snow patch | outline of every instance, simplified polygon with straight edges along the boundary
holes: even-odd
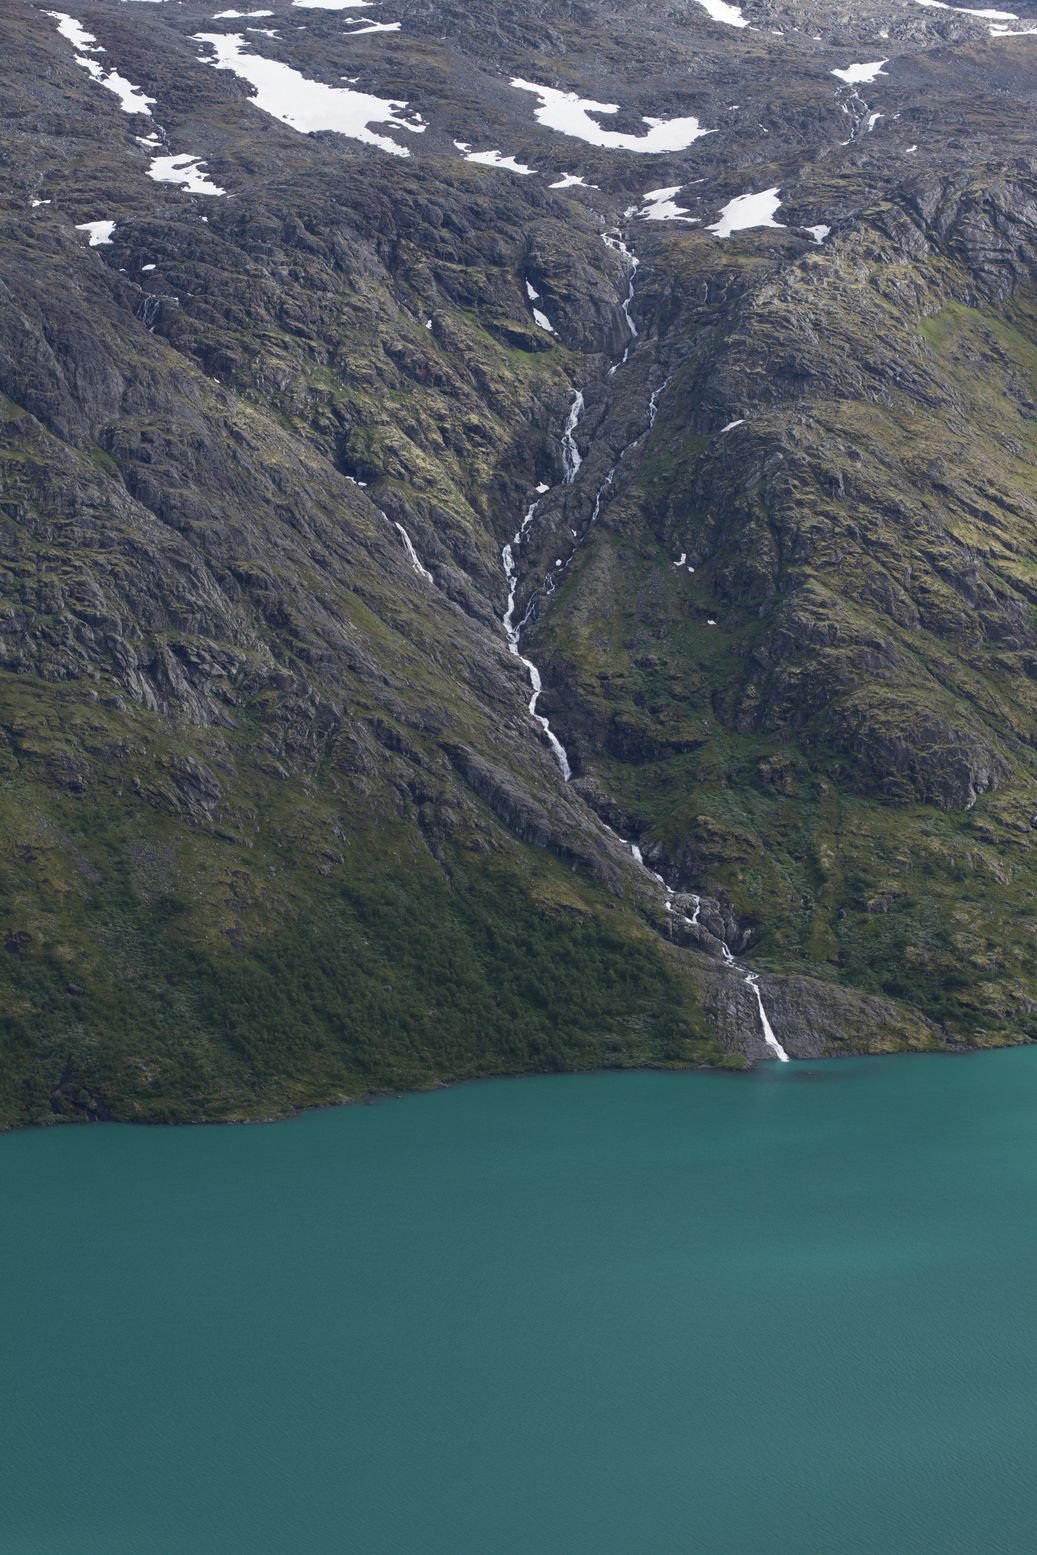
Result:
[[[92,55],[106,53],[98,43],[95,36],[87,32],[77,20],[65,13],[49,11],[44,13],[56,21],[59,33],[82,52],[74,55],[75,63],[86,70],[93,80],[118,97],[122,108],[127,113],[151,116],[151,106],[155,101],[114,69],[106,71]]]
[[[84,66],[95,81],[118,97],[123,111],[130,114],[139,114],[151,116],[151,105],[156,101],[115,70],[104,73],[94,60],[77,59],[77,63]]]
[[[510,84],[516,89],[534,94],[540,100],[535,112],[536,120],[544,126],[596,146],[642,153],[685,151],[697,139],[715,132],[702,128],[697,117],[689,116],[665,120],[642,115],[648,129],[642,136],[606,130],[591,115],[611,115],[619,112],[619,105],[600,103],[579,97],[577,93],[547,87],[514,77]]]
[[[43,13],[55,20],[59,34],[72,43],[74,47],[84,52],[100,53],[105,51],[97,42],[95,36],[87,32],[79,21],[67,14],[54,11],[48,11]]]
[[[810,235],[815,243],[821,245],[830,234],[832,230],[830,226],[823,224],[817,224],[801,229]]]
[[[780,205],[780,189],[776,187],[756,193],[749,193],[736,197],[723,208],[717,221],[706,229],[719,238],[725,238],[738,231],[763,227],[781,227],[785,225],[774,220],[774,214]]]
[[[588,184],[582,175],[575,175],[566,173],[561,175],[560,179],[548,186],[553,189],[563,189],[575,186],[597,189],[598,186]]]
[[[687,210],[677,204],[674,197],[680,192],[682,186],[672,186],[646,192],[640,209],[635,212],[641,220],[652,221],[679,220],[697,224],[698,219],[690,216]]]
[[[720,433],[723,434],[728,432],[745,423],[745,418],[737,418],[739,419],[732,420],[720,429]]]
[[[172,183],[183,187],[188,193],[215,196],[225,195],[226,191],[214,183],[201,169],[205,160],[189,154],[155,156],[147,170],[147,175],[156,181]]]
[[[980,9],[964,7],[949,4],[944,0],[915,0],[916,4],[929,8],[950,11],[995,21],[1016,21],[1020,18],[1014,13],[1010,13],[993,9]]]
[[[518,162],[513,156],[503,154],[497,149],[480,152],[472,152],[468,143],[454,141],[455,146],[462,154],[466,161],[510,171],[523,176],[533,175],[536,170]]]
[[[873,82],[878,76],[887,74],[882,67],[888,63],[888,58],[873,62],[852,64],[844,68],[836,68],[829,72],[849,85],[854,85]]]
[[[368,127],[373,124],[384,124],[414,133],[422,133],[426,127],[417,116],[401,117],[408,104],[400,100],[389,100],[310,80],[288,65],[247,52],[249,46],[242,34],[201,34],[194,35],[195,40],[211,47],[215,58],[203,62],[232,72],[256,88],[253,105],[305,135],[330,130],[403,158],[410,155],[408,148]]]
[[[77,230],[88,233],[89,246],[98,246],[110,244],[117,223],[113,220],[96,220],[75,225]]]
[[[739,7],[728,3],[727,0],[697,0],[713,20],[735,27],[744,28],[750,24],[744,17]]]

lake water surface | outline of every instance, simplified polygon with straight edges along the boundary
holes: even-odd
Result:
[[[1034,1555],[1037,1528],[1037,1050],[954,1058],[916,1057],[768,1067],[756,1074],[612,1074],[481,1084],[267,1126],[199,1129],[69,1128],[0,1138],[0,1549],[13,1555],[720,1555]]]

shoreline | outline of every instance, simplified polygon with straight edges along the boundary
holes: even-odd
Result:
[[[856,1059],[885,1060],[909,1057],[962,1058],[1037,1046],[1037,1041],[1024,1038],[1016,1041],[885,1051],[834,1052],[805,1058],[791,1057],[787,1063],[766,1059],[747,1061],[742,1065],[673,1063],[592,1065],[577,1068],[503,1071],[432,1080],[427,1084],[401,1089],[373,1090],[358,1096],[311,1102],[262,1115],[207,1117],[177,1120],[53,1116],[34,1121],[0,1125],[0,1138],[23,1133],[43,1133],[68,1127],[170,1129],[266,1126],[297,1121],[311,1114],[363,1106],[373,1106],[467,1086],[538,1079],[633,1074],[695,1074],[742,1080],[764,1071],[794,1075],[803,1073],[803,1067]]]

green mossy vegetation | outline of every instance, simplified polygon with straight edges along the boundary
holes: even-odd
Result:
[[[669,962],[661,943],[638,918],[537,851],[515,848],[498,855],[452,847],[435,861],[401,822],[353,834],[341,864],[318,863],[301,843],[317,816],[270,816],[251,847],[113,798],[66,798],[42,812],[38,789],[9,774],[0,787],[4,843],[0,859],[0,895],[6,904],[4,944],[0,945],[0,999],[3,1005],[0,1123],[95,1115],[151,1122],[278,1115],[297,1107],[479,1075],[622,1065],[723,1063],[724,1050],[709,1036],[690,981]]]
[[[981,1045],[1037,1039],[1037,855],[1037,694],[1032,637],[1037,599],[1037,300],[1030,292],[970,307],[945,295],[965,288],[960,274],[941,261],[909,268],[940,309],[912,318],[885,265],[871,267],[876,302],[843,291],[835,268],[829,294],[792,295],[784,321],[775,297],[744,326],[765,336],[751,348],[728,318],[687,361],[635,474],[606,509],[591,547],[571,570],[535,643],[568,683],[585,732],[577,755],[626,816],[644,846],[658,845],[671,873],[726,902],[752,933],[752,963],[890,997],[925,1013],[951,1040]],[[793,307],[809,310],[819,339],[830,307],[836,328],[860,337],[860,360],[896,350],[907,387],[872,398],[810,396],[789,408],[765,391],[738,443],[707,436],[686,418],[724,357],[808,354]],[[990,752],[995,782],[971,801],[919,802],[918,784],[958,761],[970,745]],[[900,748],[912,748],[917,769],[897,767]],[[695,573],[672,564],[687,549]]]
[[[475,82],[484,126],[546,176],[513,180],[439,152],[395,160],[263,120],[229,77],[199,68],[197,110],[231,198],[205,203],[141,176],[141,150],[98,112],[96,84],[28,17],[34,69],[6,82],[14,106],[2,132],[12,194],[0,239],[4,397],[0,402],[0,1123],[100,1116],[149,1120],[258,1117],[440,1079],[607,1064],[741,1063],[757,1037],[719,960],[671,942],[655,889],[607,837],[580,792],[752,932],[751,954],[817,1051],[1014,1040],[1032,1035],[1037,621],[1037,299],[981,272],[1025,202],[1005,187],[925,189],[925,201],[972,201],[951,248],[883,179],[870,147],[832,149],[840,108],[810,62],[765,153],[749,136],[755,188],[801,169],[788,225],[717,242],[705,229],[706,205],[726,198],[739,134],[708,136],[693,151],[701,226],[630,222],[638,254],[638,344],[624,372],[605,378],[625,339],[623,264],[601,241],[601,217],[637,200],[643,173],[601,148],[580,148],[592,197],[551,192],[545,144],[525,95]],[[558,430],[576,384],[588,389],[582,480],[549,498],[521,556],[527,580],[544,575],[588,513],[605,449],[630,451],[598,524],[528,633],[553,719],[592,785],[565,788],[527,713],[525,680],[502,643],[502,550],[538,483],[559,478]],[[602,62],[631,63],[660,113],[681,112],[681,71],[726,98],[722,38],[659,44],[655,16],[621,42],[555,16],[572,88],[600,93]],[[413,34],[392,40],[382,87],[406,98],[412,54],[437,125],[455,135],[457,38],[474,56],[485,20],[458,12],[451,47]],[[182,48],[161,21],[116,50],[135,79],[183,105]],[[328,24],[292,44],[332,77],[356,46]],[[118,218],[112,244],[88,249],[73,223],[109,209]],[[822,249],[792,224],[816,207],[840,223]],[[740,37],[739,60],[773,71],[772,41]],[[670,381],[652,436],[638,440],[650,391]],[[525,281],[537,288],[559,335],[534,327]],[[433,582],[412,568],[394,523],[402,522]],[[909,1007],[881,1029],[879,992]]]

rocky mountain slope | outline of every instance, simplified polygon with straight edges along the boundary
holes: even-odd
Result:
[[[2,20],[0,444],[0,1120],[247,1117],[449,1077],[606,1064],[742,1064],[766,1057],[1022,1041],[1037,1035],[1034,928],[1037,699],[1037,7],[985,16],[921,0],[634,4],[292,3],[215,14],[192,0],[96,0],[63,13],[9,0]]]

